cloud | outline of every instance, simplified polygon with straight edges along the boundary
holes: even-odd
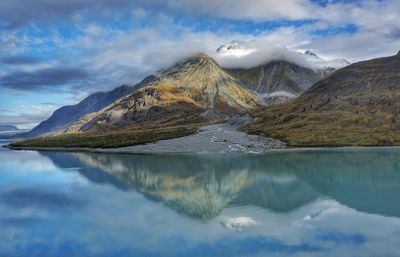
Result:
[[[54,110],[62,106],[58,103],[50,103],[30,104],[27,102],[19,105],[11,106],[7,109],[8,108],[0,108],[0,125],[14,125],[21,129],[30,129],[37,125],[40,122],[48,118],[52,114]]]
[[[73,19],[75,15],[83,14],[85,13],[94,17],[100,17],[112,11],[124,10],[125,8],[129,8],[135,5],[134,1],[120,0],[70,0],[66,1],[40,0],[33,1],[29,0],[22,0],[18,1],[0,1],[0,25],[5,28],[12,29],[32,23],[60,22]]]
[[[286,47],[281,45],[271,44],[266,44],[264,40],[259,41],[247,42],[240,42],[240,47],[243,49],[252,49],[247,54],[238,56],[233,54],[232,55],[218,54],[211,54],[221,66],[227,68],[250,68],[265,64],[271,61],[279,61],[281,60],[291,62],[303,67],[312,68],[312,65],[300,54],[296,51],[290,50]]]
[[[12,55],[14,56],[9,56],[1,57],[0,59],[0,63],[8,65],[24,65],[37,64],[42,62],[43,60],[39,58],[34,56],[24,55]]]
[[[135,18],[140,19],[147,15],[153,15],[160,13],[171,16],[175,16],[195,18],[201,18],[205,17],[234,20],[249,20],[258,22],[284,20],[294,21],[303,20],[325,21],[331,24],[343,24],[350,23],[369,29],[381,28],[388,24],[396,24],[398,19],[396,14],[400,12],[400,3],[396,0],[372,1],[327,1],[323,2],[307,0],[287,0],[283,1],[269,0],[218,0],[205,0],[201,1],[195,0],[137,0],[133,1],[125,0],[63,0],[59,1],[45,0],[22,0],[18,1],[0,1],[0,27],[14,29],[29,24],[45,24],[49,25],[62,22],[74,22],[82,20],[96,20],[100,21],[105,18],[116,18],[129,13]]]
[[[50,87],[50,86],[65,85],[73,83],[82,83],[89,78],[89,74],[86,70],[78,68],[58,67],[54,67],[50,68],[45,68],[30,72],[16,72],[3,76],[0,80],[0,86],[20,90],[31,90],[44,89]]]
[[[0,25],[5,28],[13,29],[28,24],[54,21],[58,22],[67,20],[77,16],[85,16],[85,18],[97,18],[112,15],[129,10],[133,10],[133,15],[143,16],[143,8],[147,8],[159,12],[179,13],[180,15],[195,16],[207,16],[234,19],[248,19],[263,20],[286,19],[294,20],[297,19],[306,19],[310,17],[312,8],[314,4],[307,0],[287,0],[283,1],[267,0],[250,0],[246,1],[238,0],[205,0],[201,1],[193,0],[182,1],[176,0],[138,0],[134,1],[124,0],[73,0],[63,1],[41,0],[32,1],[30,0],[22,0],[18,1],[0,1]]]
[[[314,5],[309,0],[287,0],[283,1],[269,0],[249,0],[245,1],[241,0],[221,0],[217,1],[211,0],[205,0],[201,1],[193,0],[182,1],[176,0],[168,0],[167,3],[168,7],[184,12],[182,13],[200,14],[222,18],[227,18],[236,20],[245,19],[249,19],[261,21],[284,19],[294,20],[299,19],[309,19],[313,15],[311,11]]]
[[[254,66],[275,59],[284,59],[304,66],[308,66],[304,59],[292,50],[311,49],[327,59],[338,57],[355,61],[385,55],[398,51],[395,42],[387,37],[390,31],[393,38],[396,34],[396,30],[388,30],[392,25],[391,7],[396,10],[397,3],[388,0],[384,6],[378,8],[386,14],[383,22],[379,21],[379,30],[374,30],[374,25],[367,18],[377,16],[366,8],[374,5],[362,3],[358,5],[337,3],[323,7],[304,1],[287,1],[273,5],[269,2],[252,1],[247,8],[263,10],[266,6],[278,14],[268,17],[278,17],[280,11],[302,4],[302,8],[313,9],[309,17],[319,16],[321,21],[300,26],[290,24],[254,35],[228,31],[197,31],[188,25],[176,24],[173,16],[167,16],[173,11],[184,12],[188,15],[198,9],[197,16],[206,11],[208,16],[225,17],[234,16],[238,19],[245,19],[243,15],[236,16],[235,12],[242,8],[249,19],[259,19],[237,1],[220,1],[216,3],[209,1],[187,1],[180,6],[174,0],[164,1],[137,1],[135,7],[130,9],[126,1],[118,1],[109,11],[125,8],[134,16],[145,20],[149,27],[141,28],[127,28],[111,27],[101,23],[91,22],[77,25],[72,29],[82,31],[77,36],[64,38],[59,34],[45,36],[50,41],[49,45],[56,45],[52,53],[55,57],[48,67],[30,70],[0,70],[0,86],[22,90],[29,90],[37,88],[49,88],[54,85],[74,84],[72,88],[89,93],[101,90],[107,90],[122,84],[134,84],[149,74],[165,68],[182,59],[200,52],[205,52],[215,58],[224,67],[245,67]],[[66,9],[61,18],[85,10],[98,17],[102,15],[93,13],[96,8],[109,5],[111,1],[62,1],[60,5],[54,5],[52,1],[39,0],[36,4],[52,12],[56,12]],[[214,54],[215,50],[222,44],[232,40],[242,40],[257,45],[258,51],[241,59],[229,57],[223,58]],[[333,30],[337,24],[352,22],[361,27],[357,33],[339,34],[320,36],[312,34],[317,30]],[[24,38],[23,45],[19,36],[15,34],[10,44],[20,46],[17,52],[30,47],[33,41],[39,38]],[[160,22],[148,23],[145,16],[151,15],[151,20]],[[79,68],[62,68],[68,71],[57,70],[62,65]],[[330,11],[324,16],[319,13],[322,9]],[[9,8],[21,5],[11,3]],[[161,12],[161,5],[165,7],[165,12]],[[384,24],[389,28],[381,29]]]
[[[400,27],[395,27],[397,28],[392,28],[388,34],[387,36],[391,39],[398,40],[396,39],[400,39]]]
[[[22,208],[27,208],[36,206],[40,206],[42,208],[47,208],[53,211],[58,211],[62,210],[63,212],[82,208],[87,204],[84,200],[72,197],[68,194],[62,193],[56,190],[51,190],[43,188],[18,188],[9,191],[3,192],[0,196],[0,201],[8,206],[19,209]]]
[[[35,126],[40,122],[48,118],[50,114],[49,112],[42,112],[44,113],[35,114],[31,114],[21,113],[17,115],[14,115],[0,114],[0,125],[14,125],[18,127],[20,129],[29,129]]]

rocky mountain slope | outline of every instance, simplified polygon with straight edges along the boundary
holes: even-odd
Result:
[[[317,82],[337,70],[351,64],[344,59],[325,60],[313,52],[308,50],[303,53],[283,48],[271,47],[270,52],[272,52],[267,54],[265,49],[261,49],[256,45],[251,45],[251,43],[231,41],[233,42],[222,45],[217,49],[217,56],[223,60],[228,57],[231,62],[239,61],[239,67],[227,69],[232,75],[240,80],[243,84],[259,93],[267,105],[284,103],[299,96]],[[265,63],[255,65],[249,60],[245,62],[241,61],[243,59],[260,59],[259,55],[266,57]]]
[[[320,80],[322,76],[310,69],[285,61],[272,61],[264,65],[247,69],[230,69],[228,70],[231,74],[239,79],[245,85],[259,93],[263,98],[266,104],[279,104],[290,100],[297,97],[303,93],[314,84]]]
[[[325,79],[316,84],[300,97],[289,103],[275,107],[264,108],[255,113],[256,119],[249,127],[249,132],[284,139],[290,146],[347,146],[400,145],[400,120],[398,116],[400,111],[400,53],[395,56],[380,58],[353,64],[337,71]]]
[[[76,105],[64,106],[58,109],[46,120],[42,122],[30,131],[16,136],[24,138],[29,138],[64,132],[72,124],[87,114],[99,111],[100,110],[122,97],[134,92],[139,87],[157,79],[155,76],[149,76],[135,86],[122,86],[108,92],[98,92],[90,95]]]
[[[221,121],[240,113],[246,113],[263,104],[261,99],[254,93],[244,88],[238,80],[224,70],[212,59],[206,55],[200,54],[164,71],[161,75],[160,80],[150,84],[115,102],[100,111],[86,115],[68,129],[69,133],[114,129],[119,129],[131,126],[143,126],[147,124],[154,126],[158,124],[173,125],[213,121]]]

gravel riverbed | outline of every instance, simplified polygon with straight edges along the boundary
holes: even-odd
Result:
[[[184,137],[159,141],[154,143],[111,149],[103,149],[104,151],[111,152],[153,153],[214,153],[262,153],[268,150],[275,149],[282,149],[287,146],[281,141],[270,138],[265,138],[255,135],[250,135],[243,132],[239,131],[234,127],[227,124],[219,124],[215,125],[203,126],[197,134]]]

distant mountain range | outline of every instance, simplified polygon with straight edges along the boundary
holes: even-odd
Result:
[[[400,119],[399,115],[400,109],[400,53],[394,56],[375,59],[353,64],[339,70],[317,83],[298,98],[288,103],[282,105],[263,108],[255,112],[256,119],[249,128],[250,132],[283,139],[293,146],[345,146],[354,145],[367,146],[400,145]]]
[[[338,66],[317,66],[310,68],[284,60],[274,60],[255,67],[225,69],[206,54],[198,54],[166,69],[157,76],[151,75],[133,87],[123,86],[112,91],[92,94],[77,105],[63,107],[53,113],[51,117],[23,136],[34,137],[49,135],[63,135],[63,140],[67,140],[70,135],[81,135],[73,142],[82,142],[88,136],[103,135],[101,140],[97,137],[90,140],[100,140],[95,145],[100,145],[105,140],[114,141],[106,135],[118,136],[119,131],[124,131],[124,137],[133,135],[138,131],[144,133],[162,128],[169,128],[190,126],[190,132],[194,127],[215,122],[223,122],[235,116],[249,114],[255,117],[254,121],[246,128],[248,132],[281,139],[285,141],[291,146],[400,145],[400,137],[397,132],[400,127],[398,115],[400,108],[400,55],[366,61],[350,65],[343,59],[337,59]],[[297,54],[306,56],[316,62],[323,59],[311,51]],[[240,45],[221,46],[218,51],[230,52],[240,49]],[[162,138],[153,136],[144,140],[136,140],[110,146],[126,145],[130,142],[147,142]],[[170,133],[164,137],[168,138],[192,132]]]
[[[283,103],[297,97],[323,77],[317,71],[286,61],[272,61],[260,66],[246,69],[224,69],[208,56],[204,55],[200,55],[188,59],[163,71],[159,76],[151,75],[135,86],[123,86],[108,92],[100,92],[92,94],[76,105],[62,107],[54,112],[50,118],[42,122],[28,133],[21,134],[15,137],[31,138],[64,133],[67,129],[69,132],[84,131],[93,128],[102,121],[103,125],[109,123],[115,124],[117,119],[119,124],[131,125],[132,121],[141,122],[163,122],[169,119],[173,123],[180,123],[195,119],[199,121],[214,121],[223,120],[237,114],[244,113],[257,106]],[[235,46],[222,46],[218,51],[235,49]],[[123,101],[117,102],[127,95],[132,95]],[[141,91],[142,86],[152,86]],[[125,105],[129,105],[130,111],[125,110]]]

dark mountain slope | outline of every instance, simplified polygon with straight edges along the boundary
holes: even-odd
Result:
[[[393,56],[365,61],[353,64],[334,73],[330,76],[316,84],[300,97],[289,103],[274,107],[265,108],[255,113],[256,119],[249,127],[249,132],[283,139],[293,146],[367,146],[400,145],[400,54]]]
[[[32,138],[33,137],[43,136],[54,133],[59,133],[64,131],[71,125],[87,114],[99,111],[100,110],[112,103],[118,99],[132,93],[137,89],[157,79],[154,75],[147,77],[141,82],[134,86],[122,86],[108,92],[98,92],[90,95],[79,103],[75,105],[61,107],[52,114],[50,118],[44,121],[27,133],[19,134],[18,137]]]

